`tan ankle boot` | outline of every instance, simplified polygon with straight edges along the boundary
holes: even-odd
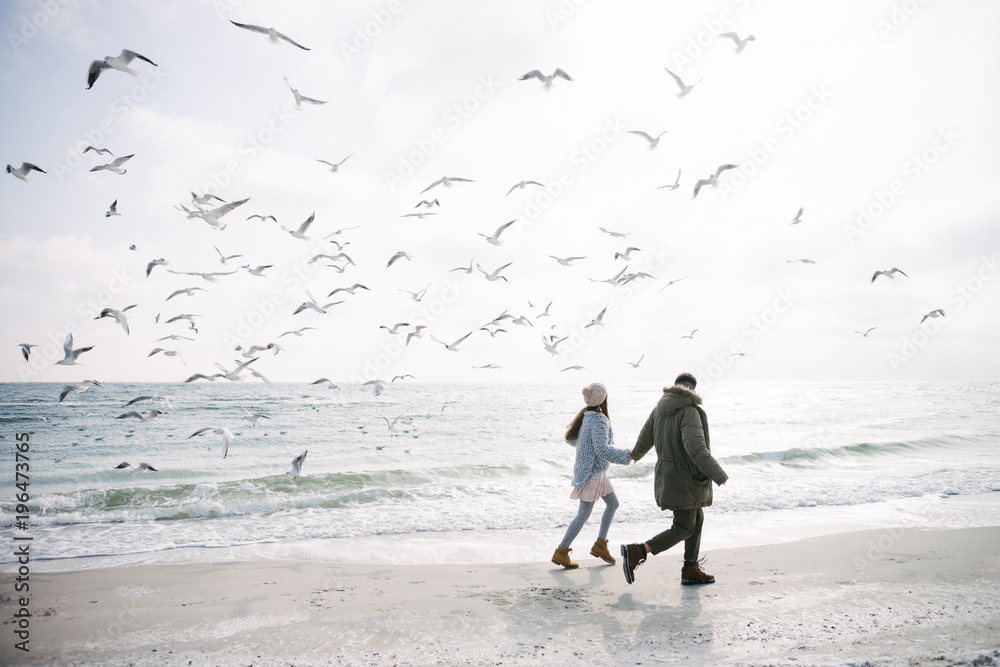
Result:
[[[599,558],[612,565],[616,563],[615,558],[610,554],[606,540],[598,538],[592,548],[590,552],[591,555]]]
[[[569,552],[573,550],[562,546],[558,546],[553,555],[552,560],[554,564],[560,565],[568,569],[574,569],[578,567],[578,564],[574,562],[570,559]]]

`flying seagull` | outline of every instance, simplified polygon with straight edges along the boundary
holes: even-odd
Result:
[[[305,233],[313,222],[315,218],[315,212],[313,212],[298,228],[294,230],[281,226],[282,230],[290,234],[294,238],[302,240],[310,240],[310,237],[305,236]]]
[[[243,257],[243,255],[241,254],[228,255],[228,256],[224,255],[217,247],[213,246],[213,247],[219,255],[221,264],[225,265],[228,260]]]
[[[499,238],[502,232],[516,222],[516,218],[507,222],[498,227],[491,236],[487,236],[486,234],[478,233],[477,234],[484,237],[489,244],[496,246],[502,245],[504,243]]]
[[[6,167],[6,172],[12,174],[17,178],[25,182],[30,184],[30,180],[26,176],[32,171],[37,171],[41,173],[48,173],[32,163],[26,162],[22,162],[21,166],[17,168],[12,167],[9,163]]]
[[[532,180],[523,180],[513,185],[505,196],[507,196],[512,193],[516,189],[524,189],[528,185],[534,185],[544,187],[542,183]]]
[[[119,216],[121,215],[117,210],[117,198],[110,206],[108,210],[105,214],[105,217]]]
[[[223,458],[225,459],[228,453],[229,446],[234,437],[231,431],[225,427],[205,427],[194,432],[188,439],[210,432],[216,435],[220,435],[223,437],[224,447],[224,453]]]
[[[725,32],[718,35],[720,37],[732,39],[735,44],[735,53],[741,53],[743,50],[750,41],[755,41],[755,36],[751,34],[747,35],[747,37],[741,39],[737,33],[733,32]]]
[[[903,271],[894,267],[886,271],[879,270],[874,273],[871,279],[870,284],[875,282],[875,281],[880,275],[886,277],[890,279],[894,279],[897,273],[902,275],[905,277],[909,277]]]
[[[591,321],[583,327],[586,328],[593,326],[603,326],[603,319],[606,314],[607,306]]]
[[[872,327],[863,332],[861,331],[855,331],[854,333],[860,334],[861,335],[866,338],[868,337],[869,333],[877,327]]]
[[[642,250],[637,247],[629,247],[623,252],[615,252],[614,259],[622,258],[629,262],[632,251],[633,252],[638,252]]]
[[[182,294],[189,296],[193,296],[195,291],[207,291],[202,288],[198,287],[192,287],[188,288],[184,288],[176,290],[169,295],[165,300],[169,300],[173,298]]]
[[[301,470],[307,455],[308,450],[305,450],[303,453],[293,459],[291,463],[291,470],[286,472],[285,474],[290,476],[294,479],[302,475]]]
[[[295,103],[295,109],[301,109],[303,102],[316,105],[322,105],[327,103],[327,102],[302,95],[296,88],[292,87],[286,76],[284,78],[285,82],[288,86],[293,94]]]
[[[134,77],[138,76],[139,72],[128,66],[137,58],[154,66],[158,66],[154,62],[138,53],[124,48],[119,55],[114,57],[110,56],[106,56],[103,60],[94,60],[91,64],[88,70],[87,84],[87,90],[91,89],[94,84],[103,71],[108,69],[112,69],[127,73]]]
[[[667,132],[666,130],[662,131],[655,137],[643,131],[637,130],[629,130],[628,133],[642,137],[648,142],[650,150],[654,150],[658,145],[662,136]]]
[[[336,163],[332,163],[321,159],[317,159],[317,161],[329,166],[332,173],[338,173],[339,167],[347,161],[353,154],[346,156],[343,160]]]
[[[581,260],[587,258],[584,256],[573,256],[562,258],[553,255],[549,255],[549,257],[555,259],[560,265],[568,267],[572,266],[571,262]]]
[[[114,158],[114,154],[108,149],[102,148],[98,148],[91,145],[87,145],[83,151],[83,155],[91,151],[95,152],[99,154],[106,154],[110,155]]]
[[[62,389],[60,393],[58,402],[62,402],[70,392],[83,393],[88,392],[91,386],[104,387],[97,380],[85,380],[77,384],[69,385],[65,385]]]
[[[226,201],[215,195],[208,193],[199,196],[194,191],[190,192],[193,203],[199,206],[208,206],[214,200],[224,204]]]
[[[599,230],[615,238],[625,238],[631,234],[629,233],[623,233],[610,230],[603,227],[598,227]]]
[[[261,419],[270,419],[270,417],[261,413],[257,412],[252,413],[241,406],[241,409],[247,414],[241,419],[249,422],[252,426],[256,427]]]
[[[137,418],[142,422],[153,421],[163,412],[155,408],[151,408],[145,416],[137,411],[128,411],[115,416],[115,419],[120,419]]]
[[[153,394],[155,395],[142,395],[134,398],[127,402],[123,407],[127,407],[139,402],[150,401],[162,403],[169,409],[173,409],[168,399],[162,396]]]
[[[243,24],[231,20],[231,23],[236,26],[250,31],[268,35],[269,40],[272,45],[277,45],[280,39],[303,50],[310,50],[310,49],[296,42],[287,36],[273,28],[267,28],[260,26],[249,24]]]
[[[25,361],[29,361],[30,352],[31,348],[38,346],[36,344],[21,343],[19,346],[20,347],[25,360]]]
[[[489,281],[503,280],[507,283],[507,278],[501,275],[499,275],[501,271],[510,266],[513,262],[508,262],[508,263],[499,267],[490,273],[481,268],[480,264],[476,264],[476,268],[483,273],[485,278]]]
[[[545,90],[549,90],[556,78],[561,78],[567,81],[573,81],[572,77],[560,68],[556,68],[551,75],[545,75],[538,69],[532,70],[521,76],[518,80],[523,81],[535,78],[542,82]]]
[[[694,334],[695,334],[698,329],[695,329],[689,334],[681,337],[681,339],[693,339]]]
[[[162,258],[158,258],[151,261],[147,264],[146,271],[146,277],[148,278],[152,270],[157,266],[169,266],[170,264],[168,261]]]
[[[274,267],[271,265],[261,265],[252,268],[250,265],[243,265],[239,268],[245,269],[251,275],[258,277],[266,277],[263,273],[266,269]]]
[[[78,357],[82,354],[93,349],[93,346],[90,346],[82,348],[73,349],[73,334],[69,333],[65,339],[63,348],[64,352],[64,358],[61,360],[56,362],[56,365],[79,365],[77,361]]]
[[[244,199],[227,203],[213,209],[192,211],[183,206],[179,206],[187,215],[187,219],[200,218],[210,226],[220,231],[226,228],[226,223],[220,219],[237,207],[247,202],[249,198]]]
[[[405,259],[411,262],[412,258],[408,253],[404,251],[398,251],[390,258],[386,265],[386,268],[390,267],[396,262],[401,259]]]
[[[787,263],[797,263],[795,262],[806,264],[816,264],[816,261],[806,258],[801,258],[803,259],[786,260]]]
[[[677,84],[680,90],[677,94],[677,98],[682,98],[688,95],[693,90],[694,86],[701,82],[701,80],[689,86],[686,85],[680,77],[666,68],[663,69],[672,77]]]
[[[942,309],[936,309],[924,315],[923,316],[920,323],[921,325],[927,318],[936,318],[945,316],[945,311]]]
[[[679,188],[679,182],[681,174],[681,170],[679,169],[674,183],[661,186],[656,189],[662,189],[675,190]]]
[[[120,323],[127,336],[129,333],[129,326],[124,312],[135,307],[134,304],[119,310],[108,307],[104,308],[98,316],[94,318],[95,320],[104,318],[105,317],[109,317]]]
[[[706,179],[701,179],[696,182],[693,193],[692,199],[697,197],[701,188],[704,186],[709,185],[713,187],[718,187],[718,177],[724,172],[731,169],[736,169],[738,165],[728,163],[719,166],[716,170],[714,174],[709,175]]]
[[[306,293],[309,300],[298,306],[293,313],[293,316],[307,309],[311,309],[321,314],[326,314],[328,308],[343,303],[343,300],[336,301],[324,304],[321,306],[315,299],[307,289]]]
[[[804,211],[804,207],[800,207],[792,221],[789,224],[789,226],[799,224],[802,222],[801,217]]]
[[[94,172],[104,170],[120,175],[127,173],[127,170],[121,167],[124,163],[134,156],[134,154],[124,156],[115,158],[111,163],[96,166],[90,169],[90,172]]]
[[[638,368],[644,358],[644,355],[645,354],[641,355],[638,361],[634,363],[630,362],[625,362],[627,363],[634,368]]]
[[[442,185],[446,187],[452,187],[453,184],[457,182],[474,182],[470,179],[459,177],[449,177],[445,176],[433,182],[423,190],[422,189],[421,194],[439,185]]]
[[[151,357],[156,354],[161,353],[167,357],[177,357],[181,359],[185,366],[187,365],[183,357],[178,351],[165,349],[158,347],[155,348],[147,354],[147,357]]]
[[[444,342],[440,340],[433,336],[433,334],[430,335],[431,339],[440,344],[444,345],[445,349],[449,351],[453,351],[458,352],[458,345],[470,336],[472,335],[471,330],[469,333],[450,344]]]
[[[440,203],[438,199],[434,198],[436,199],[430,200],[425,199],[420,201],[414,208],[418,208],[423,206],[429,209],[435,206],[440,207]]]
[[[142,462],[137,466],[133,466],[127,462],[122,462],[113,469],[120,469],[131,468],[129,474],[131,475],[137,472],[152,471],[158,471],[158,469],[146,463]]]

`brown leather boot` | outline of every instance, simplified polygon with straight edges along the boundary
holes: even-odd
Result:
[[[682,585],[706,584],[715,582],[715,577],[704,572],[700,567],[704,559],[691,565],[686,565],[682,568],[681,579]]]
[[[592,548],[590,554],[603,560],[607,563],[612,565],[616,563],[615,558],[610,554],[606,540],[598,538]]]
[[[623,560],[623,567],[625,578],[628,584],[632,584],[635,581],[634,570],[645,561],[646,557],[643,553],[642,547],[638,544],[632,544],[624,545],[621,545],[621,553]]]
[[[578,564],[572,561],[569,554],[569,552],[573,549],[564,547],[560,545],[555,551],[551,560],[555,564],[560,565],[568,569],[573,569],[578,568]]]

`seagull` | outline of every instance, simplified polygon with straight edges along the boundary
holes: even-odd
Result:
[[[314,256],[308,260],[308,263],[314,263],[320,259],[326,259],[330,261],[337,261],[341,259],[346,259],[350,264],[355,265],[353,261],[346,253],[340,252],[339,254],[333,255],[321,253]],[[333,268],[339,268],[338,266]]]
[[[522,180],[511,187],[505,197],[512,193],[516,189],[524,189],[528,185],[534,185],[538,186],[545,187],[542,183],[532,180]]]
[[[681,170],[679,168],[677,176],[673,184],[669,184],[662,186],[658,186],[660,187],[656,189],[662,189],[675,190],[679,188],[679,182],[681,174]]]
[[[210,432],[216,435],[220,435],[223,437],[224,447],[224,453],[223,458],[225,459],[228,453],[229,446],[234,437],[231,431],[225,427],[205,427],[194,432],[188,439]]]
[[[453,183],[460,182],[474,182],[470,179],[459,177],[449,177],[445,176],[435,181],[421,191],[421,194],[439,185],[442,185],[446,187],[452,187]]]
[[[924,315],[923,316],[920,323],[921,325],[927,318],[936,318],[945,316],[945,311],[942,309],[936,309]]]
[[[473,366],[474,369],[501,369],[503,368],[499,365],[492,363],[480,366]]]
[[[124,163],[134,156],[134,154],[129,155],[116,158],[110,163],[96,166],[90,169],[90,172],[94,172],[104,170],[120,175],[126,174],[127,170],[121,167]]]
[[[607,305],[592,321],[584,326],[586,328],[593,326],[603,326],[603,319],[605,315],[607,310]]]
[[[274,267],[271,265],[260,265],[253,268],[249,265],[243,265],[239,268],[245,269],[251,275],[258,277],[266,277],[263,273],[266,269]]]
[[[816,264],[816,261],[806,258],[801,258],[803,259],[786,260],[787,263],[795,263],[797,262],[805,264]]]
[[[550,316],[549,310],[550,308],[553,303],[551,300],[546,306],[543,312],[537,316],[536,315],[536,319],[540,319],[538,318]]]
[[[87,145],[82,152],[84,154],[91,151],[95,152],[99,154],[107,154],[115,157],[113,153],[110,150],[102,148],[97,148],[91,145]]]
[[[874,273],[871,279],[870,284],[874,282],[880,275],[884,276],[890,279],[895,279],[895,274],[900,274],[907,278],[909,276],[903,272],[904,271],[894,267],[889,270],[885,271],[878,270]]]
[[[233,360],[237,365],[232,371],[228,371],[220,364],[216,362],[216,367],[222,371],[222,374],[216,376],[232,381],[237,381],[241,380],[240,374],[245,368],[258,359],[259,358],[254,358],[247,361],[241,362],[238,360]]]
[[[159,347],[155,348],[147,354],[147,358],[159,353],[163,353],[164,356],[169,357],[177,357],[181,359],[186,367],[186,362],[180,353],[176,351],[172,350],[168,350],[163,348]]]
[[[389,435],[392,436],[397,436],[396,427],[396,422],[400,420],[406,413],[410,409],[408,409],[391,421],[376,407],[376,410],[380,416],[384,419],[388,427]]]
[[[210,375],[206,375],[199,373],[197,373],[184,380],[185,383],[193,382],[199,379],[202,379],[214,382],[217,378],[224,377],[223,375],[218,373]]]
[[[125,317],[124,312],[135,307],[134,304],[121,309],[120,311],[109,307],[104,308],[98,316],[94,318],[95,320],[107,317],[112,318],[120,324],[127,335],[129,334],[129,328],[126,316]]]
[[[386,265],[387,269],[389,267],[398,260],[402,259],[406,259],[407,261],[411,261],[412,257],[404,251],[398,251],[390,258]]]
[[[322,105],[327,103],[327,102],[302,95],[296,88],[292,87],[287,78],[288,77],[284,77],[285,82],[288,86],[293,94],[295,103],[295,109],[301,109],[303,102],[316,105]]]
[[[346,157],[339,162],[333,163],[321,159],[317,159],[318,162],[325,164],[329,166],[332,173],[336,174],[339,170],[339,167],[347,161],[353,154]]]
[[[681,337],[681,339],[691,339],[693,340],[694,333],[699,329],[695,329],[689,334]]]
[[[630,362],[625,362],[627,363],[634,368],[638,368],[644,358],[644,354],[642,355],[641,355],[638,361],[634,363]]]
[[[290,476],[294,479],[303,476],[301,472],[302,465],[304,464],[308,450],[305,450],[302,454],[294,458],[291,463],[291,470],[284,473]]]
[[[737,168],[738,165],[728,163],[719,166],[716,170],[714,174],[710,175],[705,179],[698,180],[695,185],[692,199],[696,197],[703,186],[709,185],[713,187],[718,187],[718,178],[724,171]]]
[[[429,208],[436,206],[440,207],[439,199],[434,199],[429,201],[425,199],[419,202],[414,208],[418,208],[422,206]]]
[[[743,50],[750,41],[755,41],[755,36],[751,34],[747,35],[747,37],[743,39],[740,38],[736,32],[726,32],[718,34],[719,37],[728,38],[733,40],[736,46],[735,51],[737,54],[743,51]]]
[[[457,267],[449,270],[449,272],[460,271],[470,274],[473,273],[473,269],[474,257],[470,261],[469,267]]]
[[[800,208],[793,219],[788,225],[789,226],[799,224],[801,223],[801,217],[804,211],[804,207],[800,207]]]
[[[241,406],[241,409],[247,414],[241,419],[249,422],[252,426],[256,427],[261,419],[270,419],[270,417],[261,413],[252,413]]]
[[[173,298],[182,294],[189,296],[193,296],[195,291],[208,291],[204,289],[199,287],[191,287],[179,289],[171,293],[164,301],[167,301]]]
[[[390,383],[394,382],[398,379],[402,380],[408,378],[414,378],[416,377],[411,374],[406,374],[402,375],[398,375],[394,376],[390,382]]]
[[[147,265],[146,270],[146,277],[148,278],[152,270],[157,266],[169,266],[170,264],[168,261],[162,258],[151,260]]]
[[[254,214],[245,219],[248,220],[256,218],[262,220],[260,221],[265,221],[269,219],[277,223],[276,218],[272,215],[268,215],[266,216],[258,214]]]
[[[362,383],[361,387],[372,386],[372,391],[373,395],[377,397],[381,395],[385,391],[386,385],[384,381],[379,379],[374,379]]]
[[[187,275],[198,276],[208,282],[218,282],[221,276],[231,275],[238,272],[237,271],[221,272],[207,272],[203,273],[197,272],[183,272],[175,271],[171,269],[167,269],[168,272],[178,275]]]
[[[340,235],[342,232],[359,228],[361,225],[351,227],[339,229],[331,233],[324,237],[324,240],[326,240],[333,236]]]
[[[522,315],[512,320],[512,324],[517,325],[525,326],[525,325],[533,327],[533,325],[527,317]]]
[[[258,371],[254,369],[250,369],[250,372],[253,377],[256,377],[266,384],[270,384],[272,382]]]
[[[208,193],[206,193],[200,196],[192,191],[190,192],[193,203],[199,206],[208,206],[214,200],[218,201],[224,204],[226,201],[215,195]]]
[[[25,361],[29,361],[30,352],[31,348],[38,346],[36,344],[21,343],[19,346],[20,347],[25,360]]]
[[[572,266],[571,262],[581,260],[587,258],[584,256],[574,256],[562,258],[555,256],[549,255],[549,257],[555,259],[560,265],[568,267]]]
[[[628,133],[643,137],[649,144],[649,149],[654,150],[658,145],[660,139],[667,131],[665,130],[655,137],[643,131],[637,130],[629,130]]]
[[[486,326],[478,328],[480,330],[487,331],[492,339],[499,333],[506,333],[506,330],[498,327],[494,330],[490,329]],[[522,317],[517,319],[523,319]]]
[[[476,268],[483,273],[485,278],[489,281],[503,280],[507,283],[507,278],[498,274],[513,263],[509,262],[495,269],[491,274],[482,269],[477,263]]]
[[[77,358],[82,354],[93,349],[93,346],[90,346],[82,348],[73,349],[73,334],[69,333],[65,339],[63,348],[64,352],[64,358],[61,360],[56,362],[56,365],[78,365]]]
[[[26,176],[32,171],[37,171],[41,173],[48,173],[32,163],[26,162],[22,162],[21,166],[17,168],[12,167],[9,163],[6,167],[7,173],[11,173],[17,178],[25,182],[30,184],[30,180]]]
[[[309,300],[297,307],[293,313],[295,315],[307,309],[311,309],[321,314],[326,314],[328,308],[343,303],[343,300],[331,302],[320,306],[320,305],[307,289],[306,293]]]
[[[117,210],[117,198],[111,205],[108,210],[105,214],[106,217],[117,216],[121,215]]]
[[[637,252],[642,250],[636,247],[629,247],[623,252],[615,252],[614,259],[624,258],[626,261],[630,261],[630,256],[632,252]]]
[[[445,343],[433,336],[433,334],[430,335],[431,339],[440,344],[444,345],[446,350],[451,351],[458,352],[458,345],[470,336],[472,335],[471,330],[469,333],[450,344]]]
[[[180,340],[184,340],[193,341],[194,339],[192,338],[175,334],[170,334],[172,335],[165,336],[152,342],[154,343],[159,342],[166,340],[174,340],[172,341]]]
[[[326,383],[329,385],[329,389],[333,390],[334,389],[338,390],[341,388],[337,385],[327,378],[323,377],[309,384],[316,385]]]
[[[172,410],[173,409],[168,399],[162,396],[153,394],[155,395],[144,395],[136,397],[127,402],[123,407],[127,407],[139,402],[150,401],[162,403],[168,408]]]
[[[863,332],[861,331],[857,331],[853,332],[861,335],[866,338],[867,338],[869,333],[877,327],[872,327]]]
[[[406,290],[398,290],[410,295],[410,298],[416,302],[421,302],[426,293],[429,288],[430,284],[418,292],[414,292]]]
[[[487,236],[486,234],[478,233],[478,235],[483,236],[490,245],[499,246],[504,243],[499,238],[502,232],[516,222],[516,218],[512,220],[507,222],[498,227],[491,236]]]
[[[520,81],[528,80],[532,78],[536,78],[542,82],[545,90],[549,90],[557,77],[569,81],[574,81],[565,71],[557,67],[551,75],[544,75],[537,69],[529,71],[518,79]]]
[[[93,60],[88,70],[87,83],[87,90],[91,89],[102,72],[107,69],[112,69],[127,73],[134,77],[138,76],[139,72],[129,67],[130,63],[137,58],[154,66],[158,66],[153,61],[131,50],[123,49],[119,55],[114,57],[110,56],[106,56],[103,60]]]
[[[744,352],[736,352],[729,355],[727,356],[738,356],[740,357],[749,356],[751,357],[754,356]]]
[[[599,227],[598,229],[603,232],[613,237],[620,238],[625,238],[631,234],[629,233],[623,233],[609,230],[603,227]]]
[[[193,211],[181,206],[180,209],[186,212],[188,219],[199,218],[206,222],[210,226],[220,231],[225,229],[227,224],[220,219],[234,209],[247,202],[249,198],[244,199],[224,204],[214,209]]]
[[[613,285],[619,284],[619,279],[623,276],[625,272],[628,268],[628,265],[620,271],[620,272],[613,277],[609,279],[602,280],[598,280],[591,278],[587,278],[593,282],[604,282]]]
[[[422,330],[428,327],[425,325],[416,325],[413,332],[407,332],[406,343],[404,344],[408,345],[411,339],[416,338],[422,338]]]
[[[310,240],[310,237],[305,236],[305,233],[313,222],[315,218],[315,211],[295,230],[292,230],[281,225],[282,230],[290,234],[294,238],[302,240]]]
[[[158,469],[146,463],[142,462],[137,466],[133,466],[127,462],[122,462],[113,469],[120,469],[131,468],[129,474],[131,475],[137,472],[152,471],[156,472]]]
[[[399,217],[415,217],[421,220],[428,216],[437,215],[440,214],[436,212],[426,211],[420,211],[418,212],[413,212],[405,214]]]
[[[277,45],[280,39],[303,50],[310,50],[310,49],[296,42],[287,36],[273,28],[267,28],[260,26],[249,24],[243,24],[231,20],[232,25],[254,32],[265,34],[268,36],[269,40],[272,45]]]
[[[221,264],[225,265],[228,260],[243,257],[243,255],[239,254],[231,255],[227,256],[222,253],[217,247],[213,246],[213,247],[219,255]]]
[[[385,325],[380,325],[379,329],[386,329],[390,334],[395,335],[400,327],[409,326],[409,323],[405,322],[396,323],[390,327]]]
[[[689,94],[693,90],[694,86],[701,82],[701,80],[689,86],[686,85],[680,77],[666,68],[663,69],[672,77],[677,84],[680,90],[677,94],[677,98],[682,98]]]
[[[165,321],[167,324],[182,320],[186,320],[193,323],[195,317],[201,317],[201,315],[189,314],[185,313],[171,318]]]
[[[564,368],[559,372],[564,372],[570,370],[588,370],[584,367],[579,365],[575,365]]]
[[[128,411],[115,416],[115,419],[120,419],[137,418],[142,422],[153,421],[163,412],[155,408],[151,408],[145,416],[137,411]]]
[[[313,327],[303,327],[296,330],[287,331],[279,335],[278,338],[282,337],[286,335],[294,335],[297,337],[303,336],[305,331],[316,329]]]
[[[259,345],[253,345],[244,352],[242,346],[238,346],[234,349],[237,351],[242,351],[241,357],[249,359],[261,352],[269,350],[273,350],[273,354],[276,355],[280,352],[285,351],[285,349],[276,343],[273,342],[263,346]]]
[[[356,283],[349,287],[345,287],[337,288],[332,291],[328,294],[328,298],[339,292],[344,291],[352,295],[359,289],[363,289],[370,292],[369,288],[364,285],[359,283]]]
[[[668,287],[681,280],[683,280],[687,278],[688,277],[684,277],[682,278],[674,279],[666,283],[663,288],[662,288],[657,292],[661,292]]]
[[[88,392],[91,386],[104,387],[97,380],[85,380],[77,384],[69,385],[65,385],[62,389],[60,393],[58,402],[62,402],[69,393],[74,391],[78,394]]]

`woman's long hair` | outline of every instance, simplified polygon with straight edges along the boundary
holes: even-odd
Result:
[[[574,418],[568,427],[565,436],[566,441],[574,441],[578,438],[580,429],[582,425],[584,414],[589,411],[594,411],[602,413],[610,421],[607,398],[598,406],[587,406],[580,410]]]

